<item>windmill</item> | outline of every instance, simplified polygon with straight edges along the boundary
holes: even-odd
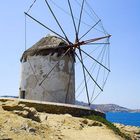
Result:
[[[47,12],[51,27],[44,23],[39,20],[31,15],[33,9],[38,1],[35,0],[31,5],[25,14],[25,47],[26,49],[27,37],[27,18],[38,24],[45,29],[54,35],[43,38],[36,44],[31,48],[27,49],[23,54],[21,61],[23,64],[21,85],[20,86],[20,97],[25,98],[38,100],[42,100],[46,99],[46,101],[59,102],[74,104],[76,99],[81,99],[85,101],[90,105],[100,94],[103,90],[108,77],[110,71],[109,54],[109,40],[111,35],[107,33],[103,26],[101,19],[100,19],[92,8],[88,0],[63,0],[58,3],[54,0],[42,0],[42,2],[46,7],[48,11]],[[58,68],[57,72],[61,71],[59,67],[63,59],[64,61],[63,67],[65,67],[67,63],[66,62],[67,58],[70,64],[65,72],[69,74],[62,79],[58,73],[56,75],[57,79],[55,80],[52,78],[57,68]],[[43,74],[37,74],[39,73],[36,67],[40,65],[42,61],[44,67],[44,56],[46,57],[46,69],[49,65],[49,69],[47,71],[43,69]],[[57,92],[53,93],[54,88],[58,92],[60,87],[64,86],[64,88],[59,95]],[[52,64],[53,55],[57,52],[57,59],[55,55],[55,63]],[[40,58],[40,55],[44,55],[38,62],[36,60],[36,56]],[[41,94],[36,90],[40,88],[44,89]],[[32,88],[28,88],[28,93],[27,92],[27,88],[29,84],[34,86]],[[51,87],[51,92],[46,91],[46,90]],[[30,79],[26,81],[26,75]],[[53,27],[53,22],[56,26],[56,28]],[[39,65],[33,65],[37,62]],[[30,74],[28,73],[32,73],[32,79]],[[49,44],[49,39],[52,41]],[[58,83],[65,83],[59,85]],[[55,83],[58,79],[59,82]],[[64,17],[67,15],[68,18]],[[29,96],[26,96],[27,93]],[[51,55],[47,56],[51,53]],[[30,72],[28,71],[30,68]],[[34,95],[37,94],[37,96]]]

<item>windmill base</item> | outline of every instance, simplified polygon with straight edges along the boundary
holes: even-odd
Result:
[[[105,114],[105,113],[99,111],[93,110],[88,107],[81,106],[77,105],[64,104],[60,103],[46,102],[37,101],[33,100],[20,99],[14,98],[0,98],[0,100],[1,102],[12,101],[18,102],[18,106],[19,105],[21,104],[26,106],[29,107],[33,107],[39,112],[44,112],[54,114],[71,114],[72,116],[79,117],[93,115],[100,116],[104,118],[106,117]]]

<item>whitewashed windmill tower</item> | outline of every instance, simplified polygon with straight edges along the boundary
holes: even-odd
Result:
[[[111,35],[107,33],[103,25],[101,20],[92,8],[93,1],[79,0],[56,1],[48,0],[42,0],[43,7],[46,5],[48,11],[46,12],[49,16],[48,15],[47,23],[42,22],[33,16],[40,15],[39,11],[35,12],[31,12],[34,7],[37,0],[34,0],[33,4],[29,8],[29,9],[25,14],[25,47],[26,45],[26,30],[27,18],[28,18],[55,35],[56,36],[48,36],[43,38],[37,43],[23,53],[21,60],[22,66],[21,76],[20,93],[20,98],[43,101],[66,103],[75,104],[75,97],[77,100],[80,96],[80,100],[85,101],[90,105],[101,93],[103,90],[109,74],[110,72],[109,52],[110,44],[109,40]],[[39,10],[43,10],[41,6]],[[42,21],[44,19],[41,17]],[[38,4],[36,8],[38,8]]]
[[[48,36],[43,38],[38,42],[30,48],[24,52],[21,59],[22,67],[21,77],[20,92],[20,98],[24,98],[26,99],[44,101],[57,102],[74,104],[75,102],[75,85],[74,64],[74,56],[72,52],[73,51],[68,51],[67,43],[61,39],[55,36]]]

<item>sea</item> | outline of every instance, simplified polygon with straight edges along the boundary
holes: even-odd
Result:
[[[120,123],[126,125],[135,126],[140,127],[140,113],[134,113],[120,112],[110,112],[106,113],[106,119],[111,122],[116,123]]]

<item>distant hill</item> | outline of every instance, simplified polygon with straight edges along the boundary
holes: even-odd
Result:
[[[91,103],[90,108],[100,111],[105,112],[140,112],[140,109],[138,109],[134,110],[123,107],[115,104],[92,104]],[[76,100],[76,104],[79,105],[88,106],[88,104],[83,102],[77,101]]]
[[[18,96],[14,96],[4,95],[5,96],[0,96],[0,97],[5,98],[18,98]]]

